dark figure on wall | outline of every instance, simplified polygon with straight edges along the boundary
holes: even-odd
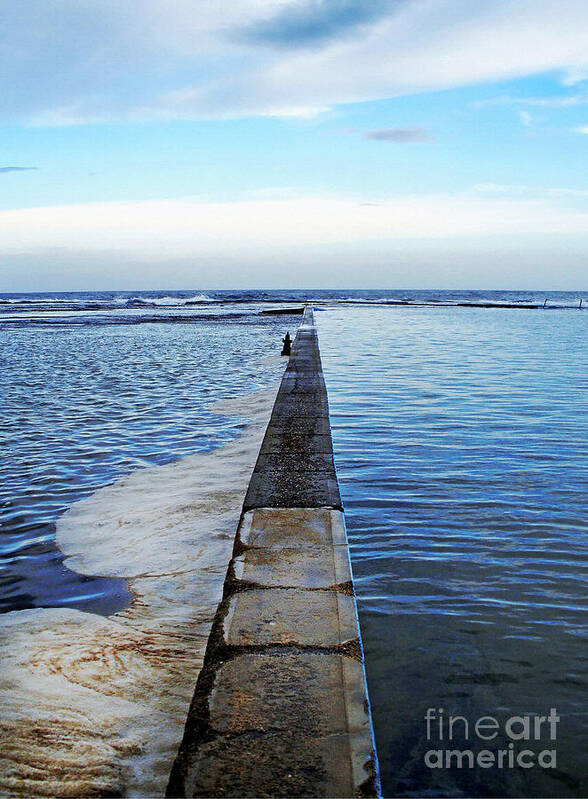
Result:
[[[291,353],[291,340],[290,335],[288,330],[283,340],[283,347],[281,353],[282,356],[289,356]]]

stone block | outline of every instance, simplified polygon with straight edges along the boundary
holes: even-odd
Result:
[[[223,623],[225,644],[233,646],[289,645],[327,647],[336,647],[357,639],[358,627],[354,597],[334,591],[307,591],[296,589],[256,589],[235,593],[228,602],[228,611]]]
[[[316,547],[347,546],[347,539],[342,511],[319,508],[258,508],[243,515],[239,528],[239,539],[245,546],[260,548],[279,549],[286,548],[291,549],[298,548],[305,551]]]
[[[262,587],[293,587],[311,589],[330,588],[334,586],[351,582],[351,575],[347,548],[343,546],[327,548],[315,548],[304,551],[300,549],[250,549],[233,560],[235,578]]]
[[[365,708],[364,677],[361,664],[345,656],[331,653],[304,653],[284,649],[268,653],[253,653],[239,656],[221,666],[216,675],[208,704],[208,735],[192,753],[184,769],[186,794],[196,796],[302,796],[355,797],[361,792],[365,795],[375,795],[365,787],[371,776],[372,748],[369,718]],[[354,680],[358,687],[350,688]]]

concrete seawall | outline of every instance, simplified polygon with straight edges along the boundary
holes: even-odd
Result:
[[[300,796],[345,797],[379,796],[379,783],[345,525],[333,459],[327,398],[312,311],[307,308],[296,336],[245,500],[225,583],[178,754],[169,781],[167,796],[234,797]]]

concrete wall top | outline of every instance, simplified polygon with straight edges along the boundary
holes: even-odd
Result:
[[[380,795],[377,765],[346,532],[333,461],[327,399],[312,312],[307,308],[295,340],[244,504],[233,553],[185,729],[184,737],[170,777],[167,796],[228,797],[371,797]]]
[[[287,365],[244,503],[244,511],[259,507],[342,507],[333,458],[328,403],[312,309],[308,305],[292,345],[292,352]]]

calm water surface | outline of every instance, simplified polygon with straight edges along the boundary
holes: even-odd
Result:
[[[317,315],[323,364],[328,389],[337,466],[352,549],[368,677],[384,791],[389,796],[588,796],[586,757],[588,554],[586,503],[588,432],[586,314],[579,312],[397,307],[326,311]],[[429,749],[476,749],[472,725],[480,716],[493,716],[502,724],[510,715],[547,714],[553,706],[561,718],[553,743],[545,725],[540,740],[515,745],[536,752],[556,747],[557,768],[428,769],[422,759]],[[453,743],[441,742],[434,726],[427,741],[426,708],[469,720],[468,741],[463,723],[456,724]],[[492,743],[477,742],[477,749],[509,747],[502,731]]]

